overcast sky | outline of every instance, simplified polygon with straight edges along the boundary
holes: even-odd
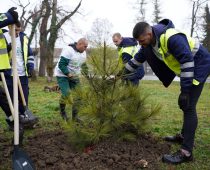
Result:
[[[84,14],[87,14],[83,17],[78,15],[72,18],[74,23],[73,27],[76,32],[77,33],[70,31],[72,24],[70,23],[64,25],[64,29],[67,35],[65,36],[66,38],[64,39],[65,43],[69,43],[66,41],[75,41],[79,38],[85,35],[90,31],[92,23],[96,18],[107,18],[113,25],[112,32],[120,32],[124,36],[132,36],[132,30],[135,24],[134,20],[135,20],[136,11],[133,8],[134,4],[137,0],[83,0],[81,8]],[[186,32],[190,32],[190,24],[191,8],[189,0],[160,0],[161,4],[160,9],[161,7],[161,17],[171,19],[174,23],[177,28]],[[60,2],[59,5],[64,5],[66,9],[72,9],[71,6],[75,7],[80,0],[57,0]],[[4,12],[11,7],[16,5],[14,3],[15,0],[7,0],[0,6],[1,12]],[[152,18],[153,6],[147,4],[146,13],[146,20],[150,23]],[[36,0],[30,0],[32,8],[38,1]],[[27,4],[28,0],[20,0],[25,4]],[[149,4],[152,0],[148,0]],[[20,9],[17,10],[20,11]]]

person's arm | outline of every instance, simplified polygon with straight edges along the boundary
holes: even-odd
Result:
[[[27,68],[28,76],[30,77],[31,76],[34,69],[34,55],[32,49],[31,50],[29,43],[28,45],[28,53],[27,64]]]
[[[177,60],[180,64],[181,71],[180,78],[181,91],[184,92],[188,92],[191,86],[192,86],[194,75],[194,59],[188,43],[186,36],[183,34],[177,34],[169,38],[168,43],[168,47],[169,51]]]
[[[142,65],[143,61],[144,63],[146,59],[145,56],[144,57],[142,50],[143,52],[142,48],[137,52],[139,53],[136,53],[134,57],[127,62],[125,66],[126,72],[130,73],[135,71],[138,67]]]
[[[17,9],[13,7],[11,8],[5,13],[0,13],[0,28],[13,24],[15,24],[18,20],[18,14],[15,10]]]
[[[67,58],[63,56],[61,56],[58,66],[58,67],[63,73],[63,75],[64,73],[67,77],[69,73],[70,73],[67,67],[69,63],[70,59]]]
[[[58,65],[59,70],[60,69],[62,73],[69,77],[72,77],[73,76],[70,72],[68,68],[69,63],[72,57],[73,53],[72,50],[74,49],[72,49],[68,46],[64,48],[63,49],[61,53],[60,58]]]
[[[125,64],[130,60],[132,59],[132,56],[129,54],[125,52],[123,53],[122,54],[122,58],[123,64]]]

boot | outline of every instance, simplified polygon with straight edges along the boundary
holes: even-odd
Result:
[[[38,120],[39,122],[38,117],[34,116],[30,110],[26,109],[27,110],[23,113],[25,114],[20,114],[19,117],[20,122],[22,123],[25,128],[34,128],[35,124],[37,124]]]
[[[74,105],[72,107],[72,120],[79,123],[82,123],[81,119],[78,118],[78,111]]]
[[[70,120],[69,119],[65,110],[65,108],[66,104],[60,104],[60,114],[62,118],[66,121]]]

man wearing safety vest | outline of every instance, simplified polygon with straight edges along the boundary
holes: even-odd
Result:
[[[181,144],[181,149],[177,152],[173,154],[165,154],[162,159],[163,162],[174,164],[179,164],[185,162],[193,161],[193,155],[192,153],[194,144],[195,132],[197,127],[198,119],[197,121],[196,105],[203,88],[203,86],[210,72],[210,53],[200,44],[196,40],[182,32],[178,31],[170,20],[164,19],[156,25],[152,26],[145,22],[140,22],[136,24],[133,30],[133,36],[139,43],[142,46],[138,53],[126,65],[126,72],[134,72],[144,61],[147,61],[158,78],[161,80],[165,87],[169,86],[176,75],[180,77],[180,87],[181,85],[180,94],[178,100],[178,104],[184,115],[184,120],[181,132],[179,135],[165,137],[166,141],[176,142]]]
[[[125,65],[128,61],[134,57],[134,56],[138,51],[137,45],[137,41],[134,38],[122,37],[120,33],[115,33],[114,35],[113,33],[112,39],[115,45],[117,46],[118,50],[119,62],[121,68],[122,68],[121,72],[122,71]],[[144,74],[144,68],[142,64],[136,71],[130,74],[124,75],[118,75],[123,77],[123,80],[125,80],[127,84],[128,83],[130,82],[133,85],[137,85],[139,84],[139,80],[143,78]]]
[[[8,56],[7,46],[3,33],[2,29],[0,29],[0,71],[11,68],[9,60],[9,54]],[[5,13],[0,13],[0,28],[2,28],[9,25],[16,23],[18,20],[18,13],[14,10],[17,9],[13,7],[11,8]]]
[[[22,88],[26,103],[28,105],[29,85],[28,81],[28,77],[30,77],[34,68],[34,58],[32,50],[30,46],[28,38],[25,33],[21,32],[21,26],[20,22],[16,22],[18,23],[15,23],[16,46],[16,51],[17,69]],[[33,128],[36,123],[38,122],[38,118],[35,116],[30,112],[25,112],[25,106],[24,106],[20,96],[19,94],[19,118],[21,123],[23,123],[24,127],[26,127]],[[12,69],[8,69],[8,70],[4,72],[7,84],[11,98],[13,99],[13,76]],[[11,46],[11,37],[9,33],[10,32],[4,32],[4,35],[8,44],[8,46]],[[6,120],[9,126],[13,127],[13,119],[12,122],[8,115]]]
[[[3,72],[11,68],[10,63],[9,54],[8,54],[11,49],[7,48],[9,47],[3,34],[2,28],[9,25],[14,24],[18,22],[18,14],[15,10],[17,9],[15,7],[11,7],[6,13],[0,13],[0,72]],[[10,111],[6,96],[3,88],[1,86],[0,89],[0,106],[7,116],[11,116],[11,111]],[[21,122],[19,128],[20,144],[22,144],[23,136],[23,128],[21,124]]]

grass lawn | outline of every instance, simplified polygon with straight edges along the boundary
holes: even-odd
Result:
[[[156,81],[142,81],[140,90],[145,94],[149,94],[148,102],[151,102],[151,104],[158,103],[162,105],[162,108],[159,114],[152,120],[148,129],[150,131],[155,135],[159,137],[167,135],[172,135],[179,132],[182,124],[182,117],[183,115],[180,109],[178,109],[177,99],[179,94],[180,87],[179,86],[179,82],[173,82],[169,88],[164,88],[160,82]],[[30,82],[30,90],[29,107],[32,112],[40,118],[40,126],[33,130],[27,130],[25,136],[31,136],[35,133],[39,133],[41,131],[45,131],[54,130],[61,127],[61,122],[63,122],[59,114],[58,102],[60,94],[55,92],[44,92],[44,85],[55,85],[55,80],[52,84],[47,84],[45,79],[38,78],[40,79],[36,82]],[[198,104],[197,109],[199,122],[196,135],[195,144],[194,154],[195,160],[194,162],[176,166],[172,166],[161,164],[161,169],[180,169],[198,170],[196,169],[205,170],[210,169],[210,113],[210,84],[206,84],[203,91]],[[13,133],[6,131],[7,128],[5,120],[5,116],[2,110],[0,110],[0,136],[4,135],[8,137],[9,141]],[[172,146],[172,152],[177,150],[180,147],[177,145]],[[0,168],[7,169],[0,166]],[[71,108],[66,108],[69,110]],[[0,148],[1,151],[1,145]]]

